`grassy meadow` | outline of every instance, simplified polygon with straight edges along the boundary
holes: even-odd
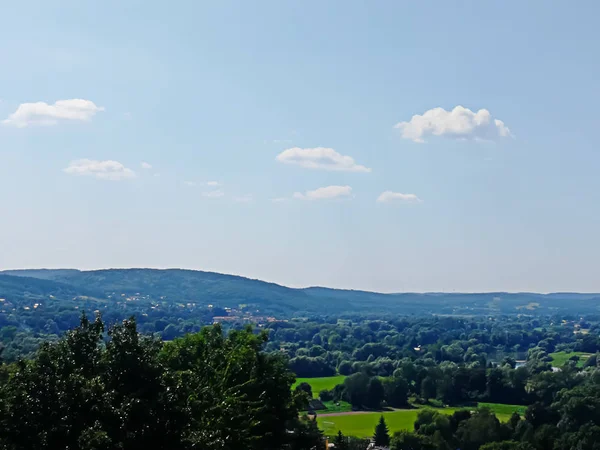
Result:
[[[333,436],[340,430],[346,435],[360,437],[368,437],[373,435],[374,428],[378,421],[380,416],[383,415],[391,433],[402,430],[413,430],[414,424],[420,409],[408,409],[385,412],[362,412],[338,416],[318,415],[317,420],[320,428],[326,436]],[[486,407],[492,410],[501,421],[508,421],[513,412],[524,413],[526,407],[518,405],[513,405],[486,403],[479,403],[478,407]],[[434,408],[443,414],[453,414],[454,412],[464,408]]]
[[[330,377],[310,378],[298,378],[292,387],[293,389],[302,382],[306,382],[311,385],[312,390],[314,398],[318,398],[319,392],[323,390],[329,390],[333,389],[337,385],[343,383],[346,376],[342,375],[339,375]]]
[[[578,356],[580,358],[577,364],[578,367],[583,367],[587,358],[588,358],[593,354],[582,352],[565,352],[564,351],[560,352],[550,353],[549,355],[552,359],[552,365],[556,367],[561,367],[568,361],[570,357],[574,356]]]

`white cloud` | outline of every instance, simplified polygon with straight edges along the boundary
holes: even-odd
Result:
[[[299,192],[293,193],[293,198],[297,199],[310,200],[330,199],[350,196],[352,193],[352,188],[349,186],[337,186],[333,185],[333,186],[322,187],[315,190],[310,191],[306,191],[304,194]]]
[[[395,201],[417,203],[422,201],[414,194],[407,194],[396,192],[390,191],[386,191],[381,193],[377,199],[377,203],[383,203]]]
[[[133,178],[136,176],[135,172],[121,164],[120,162],[111,160],[100,161],[87,159],[81,159],[70,162],[69,166],[62,170],[70,175],[91,176],[98,179],[116,181]]]
[[[342,155],[333,149],[320,147],[314,148],[302,148],[294,147],[283,151],[275,158],[280,162],[287,164],[293,164],[310,169],[317,169],[335,171],[364,172],[370,172],[371,169],[361,165],[356,164],[353,158],[349,156]]]
[[[223,191],[221,190],[212,190],[214,191],[203,192],[202,195],[203,197],[212,198],[219,198],[224,196],[225,195]]]
[[[192,181],[184,181],[183,184],[189,187],[194,187],[198,184],[196,182]]]
[[[443,136],[458,139],[489,140],[495,140],[499,138],[513,136],[503,121],[493,118],[488,110],[482,108],[476,112],[462,106],[457,106],[451,111],[447,111],[440,107],[434,108],[427,111],[422,115],[414,115],[411,120],[398,123],[394,127],[401,130],[403,138],[412,140],[419,143],[423,143],[426,136]]]
[[[234,198],[234,201],[238,203],[249,203],[253,202],[254,198],[252,194],[245,194],[245,195],[237,197]]]
[[[72,99],[68,100],[60,100],[51,105],[44,102],[28,103],[24,103],[19,106],[16,111],[3,121],[3,124],[14,126],[21,128],[31,125],[54,125],[62,121],[89,121],[97,112],[104,111],[104,107],[99,107],[89,100],[79,99]]]
[[[152,169],[152,165],[146,162],[142,162],[141,165],[142,168],[145,169]]]
[[[221,183],[217,181],[209,181],[204,184],[207,186],[216,187],[221,186]]]
[[[283,203],[288,201],[289,200],[288,198],[278,197],[279,198],[274,198],[270,200],[274,203]]]

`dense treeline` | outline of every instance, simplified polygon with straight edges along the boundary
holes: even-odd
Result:
[[[488,408],[462,409],[450,415],[444,414],[442,410],[424,409],[419,412],[412,431],[398,431],[391,435],[382,417],[374,432],[374,440],[381,445],[389,445],[392,450],[450,450],[454,449],[477,450],[583,450],[600,448],[600,369],[592,365],[581,372],[567,364],[561,371],[541,372],[533,377],[531,391],[533,403],[528,406],[522,416],[514,412],[507,422],[501,422]],[[341,449],[350,448],[349,440],[339,433],[335,441]]]
[[[565,315],[575,312],[588,315],[597,313],[599,294],[519,294],[497,293],[465,294],[385,294],[317,288],[295,289],[236,276],[188,270],[113,269],[94,271],[62,270],[32,270],[0,272],[0,329],[9,329],[0,336],[5,360],[15,360],[22,356],[31,356],[41,342],[55,339],[78,324],[80,311],[100,311],[106,323],[113,325],[135,314],[139,330],[169,340],[197,330],[234,309],[237,314],[229,318],[234,326],[247,322],[264,322],[269,315],[281,320],[300,317],[316,319],[309,341],[316,332],[323,336],[327,345],[352,338],[341,350],[351,354],[357,349],[356,361],[362,361],[372,354],[376,357],[381,352],[389,353],[386,348],[359,349],[364,343],[379,343],[403,349],[407,343],[391,335],[385,343],[379,337],[387,337],[385,326],[361,334],[360,325],[368,317],[374,319],[381,318],[400,334],[414,326],[409,319],[386,322],[395,315],[466,315],[479,317],[484,320],[491,316],[498,318],[503,314],[514,316],[524,313],[541,317],[557,313]],[[331,373],[331,361],[315,360],[298,364],[298,371],[305,365],[312,365],[311,372]],[[327,324],[334,326],[339,317],[350,317],[354,325],[350,331],[342,326],[335,334],[325,327],[316,329]],[[289,343],[307,340],[301,327],[296,330],[299,334],[281,335],[278,340]],[[426,345],[432,338],[424,332],[421,336],[413,335],[415,343]],[[487,345],[505,345],[500,331]],[[512,334],[513,345],[519,344],[527,348],[530,343]],[[456,349],[449,349],[452,357],[456,357]],[[481,334],[489,335],[484,328]]]
[[[288,368],[286,359],[280,355],[261,352],[267,337],[266,333],[254,334],[250,328],[224,334],[219,326],[205,328],[200,332],[166,343],[139,335],[134,320],[128,320],[105,331],[101,319],[91,322],[83,315],[80,325],[57,342],[43,344],[33,359],[2,366],[0,374],[0,448],[5,449],[191,449],[311,449],[323,441],[314,421],[298,419],[298,409],[306,400],[306,396],[292,394],[291,387],[295,378]]]
[[[340,386],[320,394],[331,399],[344,399],[361,408],[407,407],[409,401],[427,403],[435,399],[445,404],[462,405],[481,400],[528,405],[523,417],[515,413],[506,424],[499,421],[489,410],[470,407],[450,415],[430,410],[421,410],[412,432],[398,432],[389,437],[391,449],[554,450],[600,448],[600,371],[596,354],[589,357],[583,364],[574,357],[557,370],[552,370],[547,352],[561,348],[595,350],[597,335],[595,321],[578,322],[588,333],[572,333],[573,323],[550,320],[546,325],[519,320],[405,319],[394,322],[364,320],[323,323],[300,322],[275,324],[268,330],[234,329],[226,333],[218,324],[167,342],[154,337],[141,335],[133,318],[106,329],[99,317],[92,322],[82,315],[78,326],[58,340],[44,343],[32,358],[0,366],[0,449],[183,449],[232,450],[236,449],[307,450],[324,446],[324,439],[315,422],[298,413],[307,406],[306,385],[292,392],[294,358],[337,358],[336,371],[346,361],[351,373]],[[331,333],[345,334],[346,327],[355,341],[364,340],[352,353],[343,353],[345,342],[331,337]],[[515,360],[505,354],[516,345],[527,346],[527,363],[516,369]],[[308,341],[285,342],[277,337],[278,330],[289,330],[311,337]],[[360,449],[366,443],[340,435],[336,438],[343,448]],[[486,350],[491,344],[504,358],[493,365]],[[365,354],[380,349],[378,338],[400,359],[391,359],[391,353]],[[289,359],[284,353],[295,346],[310,353]],[[404,346],[394,345],[393,334],[404,334]],[[380,424],[376,435],[386,440],[386,424]],[[520,332],[523,340],[520,344],[510,336]],[[460,347],[462,357],[448,349]],[[478,353],[471,350],[478,344],[483,346]],[[414,343],[415,333],[424,340]],[[494,342],[504,338],[504,345]]]
[[[507,423],[500,422],[495,415],[485,408],[472,412],[468,410],[458,411],[451,416],[432,410],[420,411],[412,432],[398,432],[391,438],[391,450],[411,449],[416,450],[447,450],[459,448],[465,450],[579,450],[600,448],[600,370],[594,369],[575,376],[567,374],[558,379],[547,380],[551,393],[529,407],[523,417],[514,412]]]
[[[299,377],[329,376],[337,372],[348,376],[343,384],[332,390],[318,393],[321,400],[347,401],[356,409],[378,409],[384,406],[406,407],[410,399],[413,404],[461,405],[483,402],[529,405],[556,394],[547,384],[561,388],[571,386],[564,379],[587,368],[595,368],[599,360],[595,355],[581,361],[574,355],[559,372],[554,372],[549,354],[556,351],[580,351],[593,353],[600,349],[598,318],[518,317],[475,318],[400,318],[386,321],[358,318],[326,322],[293,321],[269,325],[270,339],[267,349],[280,349],[290,356],[290,367]],[[518,368],[516,358],[521,358]]]
[[[403,361],[421,361],[422,365],[430,366],[445,363],[452,363],[472,368],[487,366],[491,363],[502,364],[507,361],[514,365],[514,360],[525,360],[531,352],[537,353],[537,359],[542,360],[550,353],[557,351],[578,351],[594,353],[600,350],[600,327],[597,316],[589,316],[585,319],[566,316],[557,317],[505,316],[492,317],[456,318],[401,317],[389,320],[374,320],[357,315],[351,320],[334,318],[330,320],[312,321],[299,320],[269,324],[266,328],[271,334],[267,350],[284,350],[290,357],[290,367],[300,377],[328,376],[337,372],[343,375],[366,371],[378,376],[391,376]]]

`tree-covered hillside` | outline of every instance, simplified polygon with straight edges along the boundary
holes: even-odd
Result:
[[[144,333],[158,333],[163,339],[170,340],[185,333],[199,331],[202,326],[216,322],[223,322],[233,326],[244,323],[252,323],[263,326],[273,322],[295,318],[351,317],[355,315],[378,317],[389,315],[442,316],[458,317],[511,315],[594,314],[599,311],[600,297],[594,294],[478,293],[474,294],[414,293],[389,294],[322,288],[295,289],[243,277],[191,270],[117,269],[91,271],[63,270],[27,270],[0,272],[0,342],[4,347],[4,358],[10,360],[33,352],[42,340],[52,340],[77,325],[80,312],[100,312],[107,323],[112,324],[132,316],[136,317],[140,331]]]
[[[81,271],[70,269],[55,270],[22,270],[1,272],[5,275],[0,283],[0,292],[13,291],[17,294],[30,286],[32,281],[24,282],[27,286],[20,288],[18,280],[10,280],[5,276],[44,279],[49,283],[37,286],[38,292],[43,295],[45,289],[49,295],[60,287],[51,281],[70,287],[74,294],[110,298],[117,296],[141,296],[154,300],[166,300],[172,302],[192,302],[197,304],[230,307],[246,305],[265,314],[331,313],[340,314],[357,312],[382,311],[416,314],[445,314],[466,315],[489,314],[546,314],[566,311],[583,313],[598,312],[600,308],[600,294],[557,293],[547,294],[525,293],[408,293],[386,294],[362,291],[321,288],[294,289],[275,284],[243,277],[210,272],[176,269],[159,270],[155,269],[113,269],[90,271]]]

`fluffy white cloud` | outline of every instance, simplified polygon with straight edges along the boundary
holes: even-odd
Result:
[[[146,162],[142,162],[141,165],[142,168],[145,169],[152,169],[152,165]]]
[[[60,100],[51,105],[44,102],[26,103],[20,104],[16,111],[3,121],[3,124],[10,125],[22,128],[31,125],[54,125],[61,121],[89,121],[97,112],[104,111],[104,108],[96,105],[91,100],[77,99],[70,99],[68,100]]]
[[[414,115],[410,121],[397,123],[394,127],[401,130],[403,138],[412,140],[419,143],[425,142],[424,138],[428,136],[444,136],[457,139],[494,140],[503,137],[513,136],[503,121],[493,118],[488,110],[482,108],[476,112],[462,106],[456,106],[453,110],[447,111],[440,107],[434,108],[427,111],[422,115]]]
[[[224,196],[225,195],[223,191],[221,190],[215,190],[211,191],[203,192],[202,195],[203,197],[212,198],[219,198]]]
[[[422,201],[414,194],[407,194],[396,192],[390,191],[386,191],[381,193],[377,199],[377,202],[382,203],[390,202],[394,201],[407,202],[411,202],[413,203]]]
[[[79,159],[71,162],[63,171],[68,174],[82,176],[91,176],[98,179],[116,181],[133,178],[136,176],[135,172],[125,166],[118,161],[108,160],[102,161],[86,159]]]
[[[304,193],[297,192],[293,194],[293,198],[307,200],[311,200],[330,199],[334,198],[347,197],[352,194],[352,188],[349,186],[341,186],[331,185],[333,186],[322,187],[311,191],[307,191]]]
[[[283,151],[275,158],[280,162],[287,164],[293,164],[310,169],[317,169],[335,171],[362,172],[370,172],[371,169],[356,163],[352,157],[343,155],[331,148],[325,148],[321,147],[313,148],[304,148],[294,147]]]

